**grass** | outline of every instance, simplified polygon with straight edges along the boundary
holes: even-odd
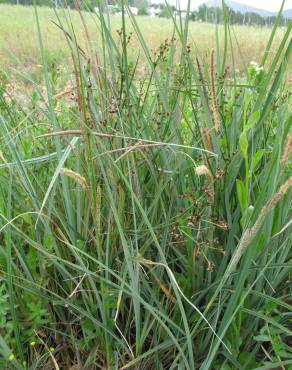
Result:
[[[34,13],[32,7],[16,6],[0,4],[0,64],[3,69],[20,68],[15,58],[21,61],[21,69],[26,68],[31,72],[33,68],[37,74],[40,70],[40,65],[37,32]],[[243,71],[251,60],[259,61],[268,41],[269,33],[268,28],[240,26],[233,26],[231,32],[234,45],[234,64],[239,70]],[[62,31],[51,22],[57,20],[54,9],[43,7],[39,9],[39,17],[42,30],[42,36],[48,59],[62,65],[66,64],[70,59],[70,52],[66,46]],[[136,17],[137,23],[148,47],[153,50],[157,49],[164,40],[172,37],[173,27],[172,20],[143,17]],[[208,54],[211,49],[216,47],[215,30],[215,25],[209,24],[190,22],[189,29],[189,42],[193,50],[198,49],[202,55]],[[96,25],[96,17],[89,13],[83,13],[91,36],[91,41],[94,46],[101,41]],[[84,45],[81,21],[76,11],[71,11],[70,15],[79,43]],[[139,41],[134,33],[128,48],[130,57],[132,61],[138,56],[137,51],[142,49]],[[279,46],[282,37],[285,30],[279,28],[276,33],[269,60],[273,58]],[[120,16],[111,16],[112,32],[117,41],[116,31],[122,28],[122,21]],[[219,26],[218,36],[223,49],[223,26]],[[133,31],[133,27],[129,19],[125,20],[129,32]],[[228,63],[232,64],[231,50],[228,50]],[[64,22],[65,16],[60,9],[59,15]]]
[[[9,75],[2,79],[0,94],[0,301],[0,363],[2,368],[23,369],[259,369],[288,368],[292,365],[291,342],[291,96],[288,87],[288,66],[291,61],[291,25],[285,30],[262,30],[268,44],[258,55],[260,66],[249,65],[242,74],[226,69],[230,56],[239,57],[234,34],[227,24],[219,28],[213,51],[207,54],[203,44],[196,49],[187,45],[194,26],[211,31],[211,26],[191,24],[181,20],[165,21],[174,37],[162,42],[154,55],[144,19],[121,16],[120,35],[113,37],[115,27],[104,14],[96,18],[95,32],[90,14],[63,11],[57,21],[63,32],[63,41],[59,35],[54,46],[61,45],[63,54],[71,57],[71,62],[61,67],[50,59],[51,50],[45,25],[49,10],[35,8],[37,41],[33,38],[23,52],[34,55],[42,67],[43,80],[34,80],[26,70],[20,75],[30,83],[29,96],[21,102],[9,89]],[[129,35],[132,29],[141,55],[136,61]],[[93,41],[97,34],[101,41],[96,49]],[[18,8],[32,15],[33,8]],[[39,45],[40,57],[32,49]],[[83,44],[76,43],[83,33]]]

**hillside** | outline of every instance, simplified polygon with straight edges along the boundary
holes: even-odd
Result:
[[[226,0],[225,2],[228,7],[237,12],[239,12],[243,14],[248,13],[254,13],[259,15],[263,17],[268,17],[275,16],[279,13],[277,12],[273,12],[263,9],[241,3],[238,3],[230,0]],[[222,0],[207,0],[200,5],[206,5],[209,7],[217,7],[221,8],[222,6]],[[292,18],[292,9],[288,9],[283,12],[283,16],[286,18]],[[192,8],[193,11],[197,11],[199,7],[200,6],[197,6]],[[159,1],[161,0],[157,0],[155,1]]]
[[[292,19],[292,8],[290,9],[288,9],[283,12],[285,18],[287,18]]]
[[[266,10],[251,6],[245,4],[227,0],[226,5],[235,11],[237,11],[244,14],[245,13],[255,13],[265,17],[268,16],[272,16],[275,14],[272,12],[270,12]],[[216,6],[221,7],[222,5],[222,1],[220,0],[209,0],[204,3],[208,6]]]

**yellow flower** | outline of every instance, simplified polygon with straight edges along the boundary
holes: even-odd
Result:
[[[11,361],[14,361],[15,357],[14,354],[11,353],[8,358],[10,362]]]

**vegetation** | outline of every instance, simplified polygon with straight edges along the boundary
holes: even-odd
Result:
[[[9,74],[9,92],[13,92],[18,101],[27,99],[23,91],[34,89],[32,83],[21,77],[24,73],[30,75],[32,80],[42,81],[42,63],[39,57],[38,37],[33,9],[32,7],[25,6],[0,5],[0,60],[1,74]],[[232,37],[232,48],[227,49],[226,64],[239,74],[245,71],[250,61],[260,61],[269,39],[270,30],[260,27],[250,27],[233,25],[230,29]],[[66,47],[66,40],[61,29],[56,26],[58,20],[52,8],[40,7],[38,11],[45,52],[48,64],[63,68],[72,64],[70,49]],[[196,55],[208,55],[211,49],[216,49],[216,36],[218,40],[218,52],[224,53],[224,25],[219,25],[196,22],[190,22],[188,26],[188,43],[191,47],[191,56],[194,60]],[[153,59],[154,54],[165,41],[171,39],[173,35],[173,21],[169,19],[145,17],[138,16],[136,21]],[[139,61],[136,72],[143,75],[148,67],[148,62],[131,21],[128,16],[125,20],[128,33],[132,32],[131,40],[128,44],[127,57],[130,64],[134,66],[139,55]],[[66,16],[70,17],[73,25],[76,38],[80,46],[84,49],[85,45],[82,28],[82,23],[77,11],[58,9],[58,16],[62,22],[66,22]],[[82,12],[91,38],[92,45],[100,45],[102,40],[96,26],[96,14],[87,12]],[[285,31],[284,28],[278,28],[274,36],[274,40],[268,55],[267,63],[269,66],[280,45]],[[120,46],[120,38],[118,33],[122,25],[122,18],[118,15],[112,15],[110,20],[112,36],[116,44]],[[176,42],[176,49],[175,62],[179,64],[179,55],[180,43]]]
[[[259,63],[251,62],[241,76],[228,63],[235,54],[236,37],[225,16],[225,26],[214,28],[215,48],[207,55],[190,44],[188,19],[173,20],[173,36],[162,42],[154,53],[134,17],[125,18],[125,7],[121,18],[122,26],[114,37],[111,18],[101,12],[94,16],[100,43],[93,42],[84,13],[78,10],[84,40],[81,45],[73,23],[76,12],[55,12],[72,60],[66,69],[52,62],[46,48],[40,9],[35,9],[44,84],[25,71],[22,78],[30,81],[30,96],[20,102],[9,90],[9,74],[1,74],[0,98],[0,367],[10,369],[217,369],[221,370],[291,368],[291,204],[292,170],[291,93],[288,89],[288,67],[291,56],[291,23],[285,30],[275,53],[271,53],[277,34],[278,19],[273,28]],[[141,52],[131,55],[131,41],[136,36]]]
[[[256,13],[250,12],[242,13],[238,11],[228,8],[229,20],[229,24],[242,24],[251,25],[268,26],[272,26],[275,22],[278,16],[262,16]],[[200,20],[205,22],[218,23],[224,23],[224,12],[221,8],[215,7],[209,7],[203,4],[199,7],[198,11],[191,12],[190,18],[193,20]],[[287,25],[290,20],[281,16],[279,23],[282,25]]]
[[[229,18],[229,23],[243,25],[272,26],[276,20],[278,16],[262,16],[256,13],[250,12],[244,13],[228,8]],[[224,23],[224,12],[221,8],[204,4],[197,9],[190,12],[189,19],[193,21],[197,21],[213,23]],[[0,4],[13,4],[29,6],[35,4],[39,6],[51,6],[58,7],[62,6],[62,2],[58,0],[0,0]],[[159,17],[171,18],[171,14],[180,13],[185,15],[186,11],[181,11],[174,6],[167,6],[162,0],[160,4],[152,4],[149,6],[161,9],[160,10]],[[138,15],[143,16],[148,16],[149,0],[130,0],[128,4],[138,8]],[[107,7],[99,5],[99,0],[84,0],[79,2],[82,10],[94,11],[98,8],[98,4],[104,12]],[[110,6],[114,6],[113,10],[117,12],[121,12],[123,4],[122,1],[111,0],[107,2]],[[76,2],[75,0],[66,0],[66,7],[75,9]],[[280,25],[285,25],[286,27],[290,20],[282,16],[278,21]]]

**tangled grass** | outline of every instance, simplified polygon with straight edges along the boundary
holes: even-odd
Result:
[[[70,12],[56,17],[72,59],[65,72],[49,62],[43,43],[42,10],[35,9],[45,87],[30,79],[33,89],[24,106],[7,91],[7,81],[2,81],[0,93],[0,293],[0,363],[3,368],[28,369],[264,369],[283,368],[292,364],[291,340],[291,94],[288,89],[288,70],[291,54],[291,25],[284,31],[276,54],[270,53],[278,36],[276,23],[258,65],[250,64],[240,77],[229,64],[228,55],[233,55],[234,33],[227,23],[217,29],[224,44],[215,43],[207,58],[189,46],[190,26],[187,19],[173,20],[171,37],[153,53],[136,20],[125,6],[118,39],[114,38],[110,18],[101,13],[95,20],[101,44],[95,48],[84,13],[78,12],[85,37],[83,45],[78,44]],[[130,37],[135,37],[143,54],[130,62]],[[147,63],[144,73],[140,73],[139,62]]]

